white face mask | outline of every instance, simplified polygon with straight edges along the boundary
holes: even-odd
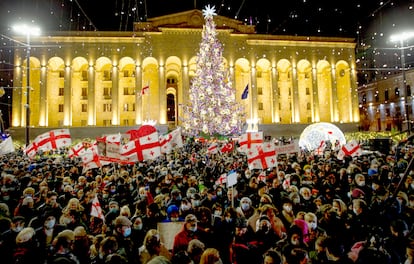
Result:
[[[53,228],[55,224],[55,220],[49,220],[45,222],[45,227],[48,229],[52,229]]]
[[[18,227],[14,227],[12,230],[17,233],[21,231],[23,228],[22,226],[16,226]]]
[[[317,223],[315,222],[312,222],[308,223],[308,228],[312,230],[315,230],[317,227]]]
[[[286,212],[290,213],[292,210],[292,206],[288,205],[283,205],[283,208]]]

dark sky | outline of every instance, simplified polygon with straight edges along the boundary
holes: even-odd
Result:
[[[257,33],[280,35],[318,36],[335,37],[349,37],[354,38],[356,42],[357,66],[360,84],[377,79],[386,78],[388,74],[394,74],[387,69],[398,69],[401,65],[400,53],[389,40],[390,34],[404,30],[414,30],[414,0],[260,0],[0,0],[0,86],[12,86],[13,52],[14,43],[8,38],[14,34],[10,31],[12,25],[21,22],[37,24],[42,30],[43,34],[52,31],[85,30],[110,31],[131,31],[133,23],[155,17],[188,10],[196,8],[201,10],[208,4],[215,6],[218,14],[224,16],[240,20],[247,24],[256,24]],[[414,39],[406,43],[406,67],[411,68],[414,63],[413,49]],[[0,100],[11,100],[4,95]],[[5,106],[0,101],[0,108]]]
[[[30,20],[40,25],[45,30],[97,30],[104,31],[109,30],[122,31],[131,30],[133,21],[144,21],[149,18],[176,12],[190,10],[195,7],[201,10],[208,4],[215,6],[218,14],[256,25],[258,33],[300,35],[341,36],[350,37],[368,38],[365,34],[389,29],[392,25],[401,26],[405,24],[413,24],[413,11],[410,7],[412,0],[383,1],[377,0],[348,0],[344,1],[328,0],[289,0],[285,1],[273,0],[0,0],[0,13],[1,31],[5,32],[10,24],[19,20]]]

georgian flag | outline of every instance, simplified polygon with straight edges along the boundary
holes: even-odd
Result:
[[[358,142],[354,140],[353,140],[342,146],[342,147],[338,153],[337,158],[342,161],[345,156],[349,156],[353,157],[355,156],[359,156],[362,154],[362,150]]]
[[[35,142],[30,143],[24,150],[24,153],[31,159],[32,159],[36,156],[38,149],[37,143]]]
[[[52,150],[64,147],[70,146],[71,144],[71,136],[69,130],[70,129],[57,129],[42,134],[36,137],[34,141],[37,145],[38,146],[38,150]]]
[[[183,147],[183,143],[181,133],[181,128],[177,128],[169,133],[160,137],[160,141],[161,153],[167,153],[165,154],[171,153],[171,151],[175,148],[179,148]]]
[[[273,144],[269,142],[268,143],[262,144],[262,145],[255,148],[250,149],[247,153],[248,162],[248,166],[250,170],[255,169],[265,169],[275,167],[277,166],[277,155],[275,149],[274,144]]]
[[[240,146],[238,149],[239,152],[247,153],[250,149],[255,149],[263,144],[263,132],[248,132],[240,136],[239,140],[239,144]]]
[[[81,156],[83,168],[83,171],[86,171],[90,169],[96,168],[100,168],[102,165],[100,158],[97,151],[97,147],[98,146],[94,145],[90,148],[86,149],[84,154]]]
[[[320,156],[324,155],[324,153],[326,146],[326,142],[323,140],[322,140],[319,145],[318,148],[315,149],[314,152],[315,155]]]
[[[161,155],[161,151],[158,133],[156,131],[152,133],[145,136],[142,136],[137,139],[130,141],[122,146],[120,153],[120,159],[124,161],[128,161],[130,162],[134,161],[153,160]]]
[[[227,181],[227,173],[224,173],[220,175],[220,176],[215,182],[216,185],[224,185]]]
[[[68,155],[69,158],[79,157],[85,154],[86,149],[85,146],[84,142],[80,142],[74,146],[69,150]]]
[[[98,198],[96,195],[92,202],[92,205],[90,215],[101,219],[104,221],[105,221],[105,217],[102,211],[102,209]]]

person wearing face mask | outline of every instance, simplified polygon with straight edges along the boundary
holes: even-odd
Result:
[[[43,255],[45,257],[51,253],[51,248],[53,240],[56,238],[59,233],[65,229],[65,226],[58,224],[56,219],[54,215],[52,214],[47,214],[43,216],[42,221],[43,225],[37,229],[35,231],[35,237],[39,244],[39,249],[42,253],[42,257]]]
[[[197,226],[198,219],[197,218],[194,214],[188,214],[185,218],[182,228],[174,237],[172,253],[173,255],[178,252],[187,250],[189,242],[193,239],[200,239],[200,235]]]
[[[124,257],[130,261],[129,263],[137,263],[137,259],[135,255],[135,248],[134,243],[131,239],[132,227],[132,223],[127,217],[123,216],[118,216],[115,220],[115,224],[113,232],[113,236],[116,238],[118,245],[118,249],[116,253]]]
[[[253,207],[251,199],[247,197],[242,197],[240,201],[240,203],[239,207],[236,208],[236,210],[239,216],[248,219],[253,215],[255,214],[255,208]]]
[[[25,226],[25,218],[21,216],[16,216],[12,218],[11,227],[11,237],[12,241],[14,241],[17,235]]]
[[[179,208],[175,205],[173,204],[169,206],[168,207],[166,211],[167,212],[167,216],[165,220],[162,221],[164,222],[176,222],[185,220],[181,217],[180,216]]]
[[[272,227],[270,218],[266,215],[264,214],[259,217],[256,223],[256,228],[254,236],[253,244],[257,245],[256,246],[255,253],[261,256],[274,245],[279,239],[274,230]]]
[[[314,203],[313,202],[311,189],[305,186],[304,186],[299,189],[300,200],[301,202],[301,210],[305,211],[306,212],[312,212],[316,211],[316,207]]]
[[[354,178],[354,187],[360,189],[364,194],[364,196],[368,202],[370,200],[372,196],[372,192],[371,183],[370,179],[367,179],[367,177],[360,173],[357,173]]]
[[[320,237],[327,236],[326,231],[320,227],[318,225],[318,220],[316,214],[315,214],[311,212],[307,212],[304,217],[305,222],[306,221],[308,228],[308,243],[310,250],[315,251],[316,240]]]
[[[287,197],[285,197],[282,201],[282,210],[280,215],[280,219],[281,219],[285,227],[289,227],[293,222],[293,221],[295,218],[295,214],[293,211],[293,205],[291,200]]]

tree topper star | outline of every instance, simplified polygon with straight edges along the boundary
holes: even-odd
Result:
[[[210,5],[208,5],[203,9],[202,13],[203,11],[203,15],[206,19],[207,18],[217,15],[216,13],[215,6],[210,7]]]

